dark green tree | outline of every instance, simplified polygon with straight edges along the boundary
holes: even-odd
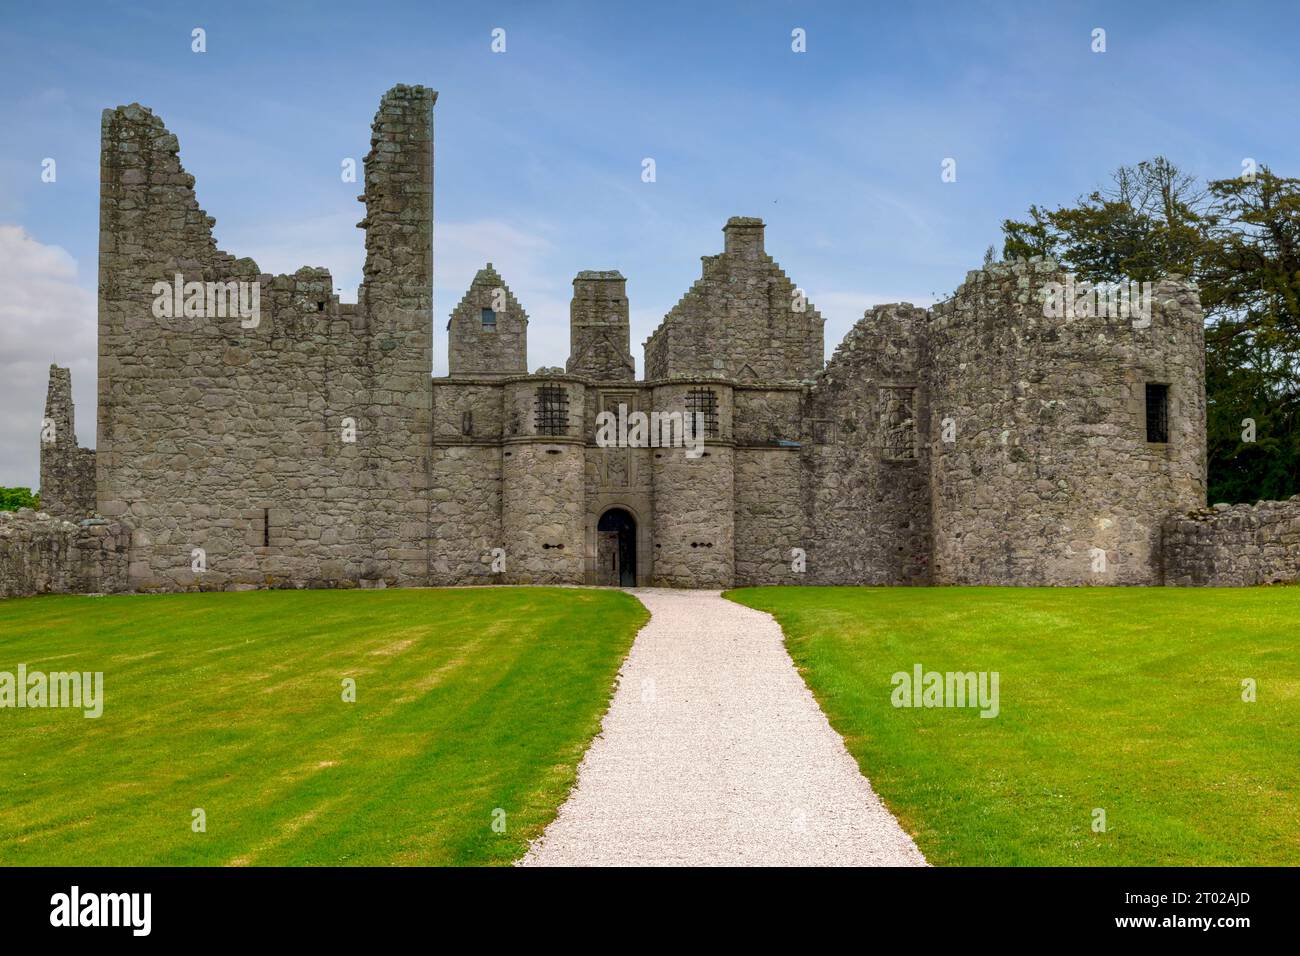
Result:
[[[14,511],[22,507],[39,508],[39,498],[33,494],[29,488],[23,487],[0,487],[0,511]]]

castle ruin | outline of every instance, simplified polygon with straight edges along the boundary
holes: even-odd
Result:
[[[1234,551],[1229,563],[1206,503],[1203,318],[1195,286],[1174,276],[1157,284],[1146,321],[1108,314],[1049,318],[1042,290],[1068,279],[1050,260],[997,263],[971,273],[952,296],[930,310],[906,304],[873,307],[824,362],[823,318],[767,251],[762,221],[738,216],[724,224],[720,253],[703,256],[701,275],[645,343],[645,378],[635,376],[626,278],[617,271],[583,271],[574,278],[567,367],[528,372],[526,310],[490,263],[479,272],[448,320],[449,375],[432,378],[433,90],[398,85],[382,97],[364,166],[365,268],[356,304],[340,303],[326,269],[266,276],[253,261],[219,251],[174,137],[151,111],[136,104],[103,112],[99,274],[98,434],[94,452],[77,447],[68,371],[53,367],[41,445],[42,514],[0,519],[0,593],[503,584],[597,584],[716,588],[770,584],[1125,585],[1255,583],[1300,577],[1300,498],[1269,505],[1267,518],[1233,525],[1233,540],[1269,556],[1267,569]],[[597,441],[599,415],[637,412],[701,424],[699,454],[654,443],[609,447]],[[211,314],[212,292],[254,283],[261,294],[256,322],[234,309]],[[197,292],[160,317],[157,288],[176,282]]]

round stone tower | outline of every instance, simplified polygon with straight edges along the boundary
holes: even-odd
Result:
[[[584,566],[584,491],[585,443],[581,432],[584,419],[585,387],[581,379],[563,375],[537,375],[506,380],[505,387],[505,433],[502,451],[502,527],[506,559],[505,580],[520,584],[582,583]]]
[[[699,416],[704,423],[704,442],[694,448],[675,446],[654,448],[652,462],[654,497],[654,583],[660,587],[723,588],[734,586],[735,552],[734,442],[732,429],[733,389],[729,384],[710,379],[668,381],[653,387],[653,408],[661,415]]]
[[[933,365],[930,430],[932,455],[933,569],[936,584],[1145,585],[1162,583],[1160,523],[1168,513],[1204,506],[1206,490],[1203,319],[1195,286],[1175,278],[1142,286],[1089,291],[1047,259],[995,264],[970,274],[952,298],[933,309],[930,347]]]

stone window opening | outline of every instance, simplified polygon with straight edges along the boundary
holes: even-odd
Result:
[[[535,403],[535,425],[537,433],[543,435],[563,435],[567,433],[569,421],[567,388],[556,385],[542,385],[537,388]]]
[[[881,409],[881,423],[883,435],[882,458],[891,461],[910,461],[916,459],[916,421],[913,409],[914,387],[884,387],[880,389]]]
[[[693,425],[697,413],[703,416],[704,434],[706,438],[716,439],[719,435],[718,414],[718,398],[715,390],[706,388],[693,388],[686,393],[686,411],[690,418]]]
[[[495,331],[497,326],[497,317],[495,311],[490,308],[483,308],[481,311],[481,326],[484,331]]]
[[[473,436],[473,415],[471,410],[465,410],[462,414],[461,431],[463,436]]]
[[[1150,443],[1168,443],[1168,409],[1169,385],[1160,383],[1147,383],[1145,387],[1146,421],[1146,440]]]
[[[269,508],[263,508],[263,547],[270,547]]]

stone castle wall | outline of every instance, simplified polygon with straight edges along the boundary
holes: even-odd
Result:
[[[805,466],[808,473],[809,550],[806,584],[931,584],[930,422],[929,407],[929,313],[908,304],[874,307],[848,334],[812,388],[803,429]]]
[[[21,509],[16,512],[0,511],[0,597],[6,598],[51,593],[114,593],[128,590],[127,564],[131,531],[122,524],[95,517],[69,521],[47,513]]]
[[[88,523],[12,517],[0,575],[14,594],[54,589],[148,590],[480,584],[592,584],[634,545],[637,584],[709,588],[769,584],[1066,584],[1255,583],[1293,574],[1293,503],[1177,518],[1205,505],[1205,416],[1202,318],[1195,288],[1175,278],[1159,283],[1149,323],[1101,315],[1049,316],[1043,291],[1068,278],[1050,261],[1000,263],[971,274],[952,297],[928,311],[905,303],[871,308],[824,364],[822,317],[765,249],[761,220],[737,217],[725,224],[723,252],[702,257],[702,274],[646,342],[646,379],[634,378],[626,281],[618,271],[582,271],[574,280],[568,367],[527,373],[527,313],[489,263],[449,317],[449,376],[432,380],[432,90],[397,86],[381,100],[365,165],[365,271],[356,306],[340,303],[323,268],[274,277],[218,249],[174,137],[150,111],[133,104],[103,114],[98,450],[77,447],[67,370],[53,369],[46,413],[54,440],[42,446],[42,498],[53,512]],[[699,459],[679,447],[606,448],[596,445],[598,412],[686,413],[705,400],[716,423]],[[155,314],[156,284],[167,285],[249,282],[259,290],[260,315]],[[1163,397],[1164,441],[1148,433],[1148,385]],[[636,529],[601,521],[614,508],[628,512]]]
[[[933,368],[930,401],[934,583],[1024,585],[1161,584],[1160,523],[1166,514],[1203,506],[1205,498],[1205,419],[1203,321],[1195,288],[1174,279],[1159,283],[1148,323],[1128,317],[1044,317],[1044,290],[1068,278],[1052,262],[1022,261],[994,265],[971,274],[953,298],[935,308],[929,331]],[[1168,388],[1168,441],[1148,442],[1146,384],[1159,383]],[[946,419],[951,430],[949,442],[942,433]]]
[[[105,517],[127,520],[134,529],[130,579],[135,590],[163,590],[274,586],[374,586],[424,583],[429,574],[427,489],[431,419],[431,115],[433,92],[400,86],[386,94],[375,120],[373,146],[366,162],[366,266],[357,306],[339,305],[327,271],[305,268],[291,276],[264,276],[252,261],[220,253],[212,237],[213,220],[197,206],[192,179],[179,164],[177,140],[150,111],[135,105],[105,112],[103,128],[100,269],[98,504]],[[178,272],[186,282],[248,281],[260,289],[260,316],[255,325],[236,315],[155,316],[155,283],[171,284]]]
[[[1264,501],[1251,505],[1216,505],[1212,508],[1166,517],[1163,528],[1165,583],[1171,585],[1244,586],[1300,582],[1300,494],[1284,501]]]

